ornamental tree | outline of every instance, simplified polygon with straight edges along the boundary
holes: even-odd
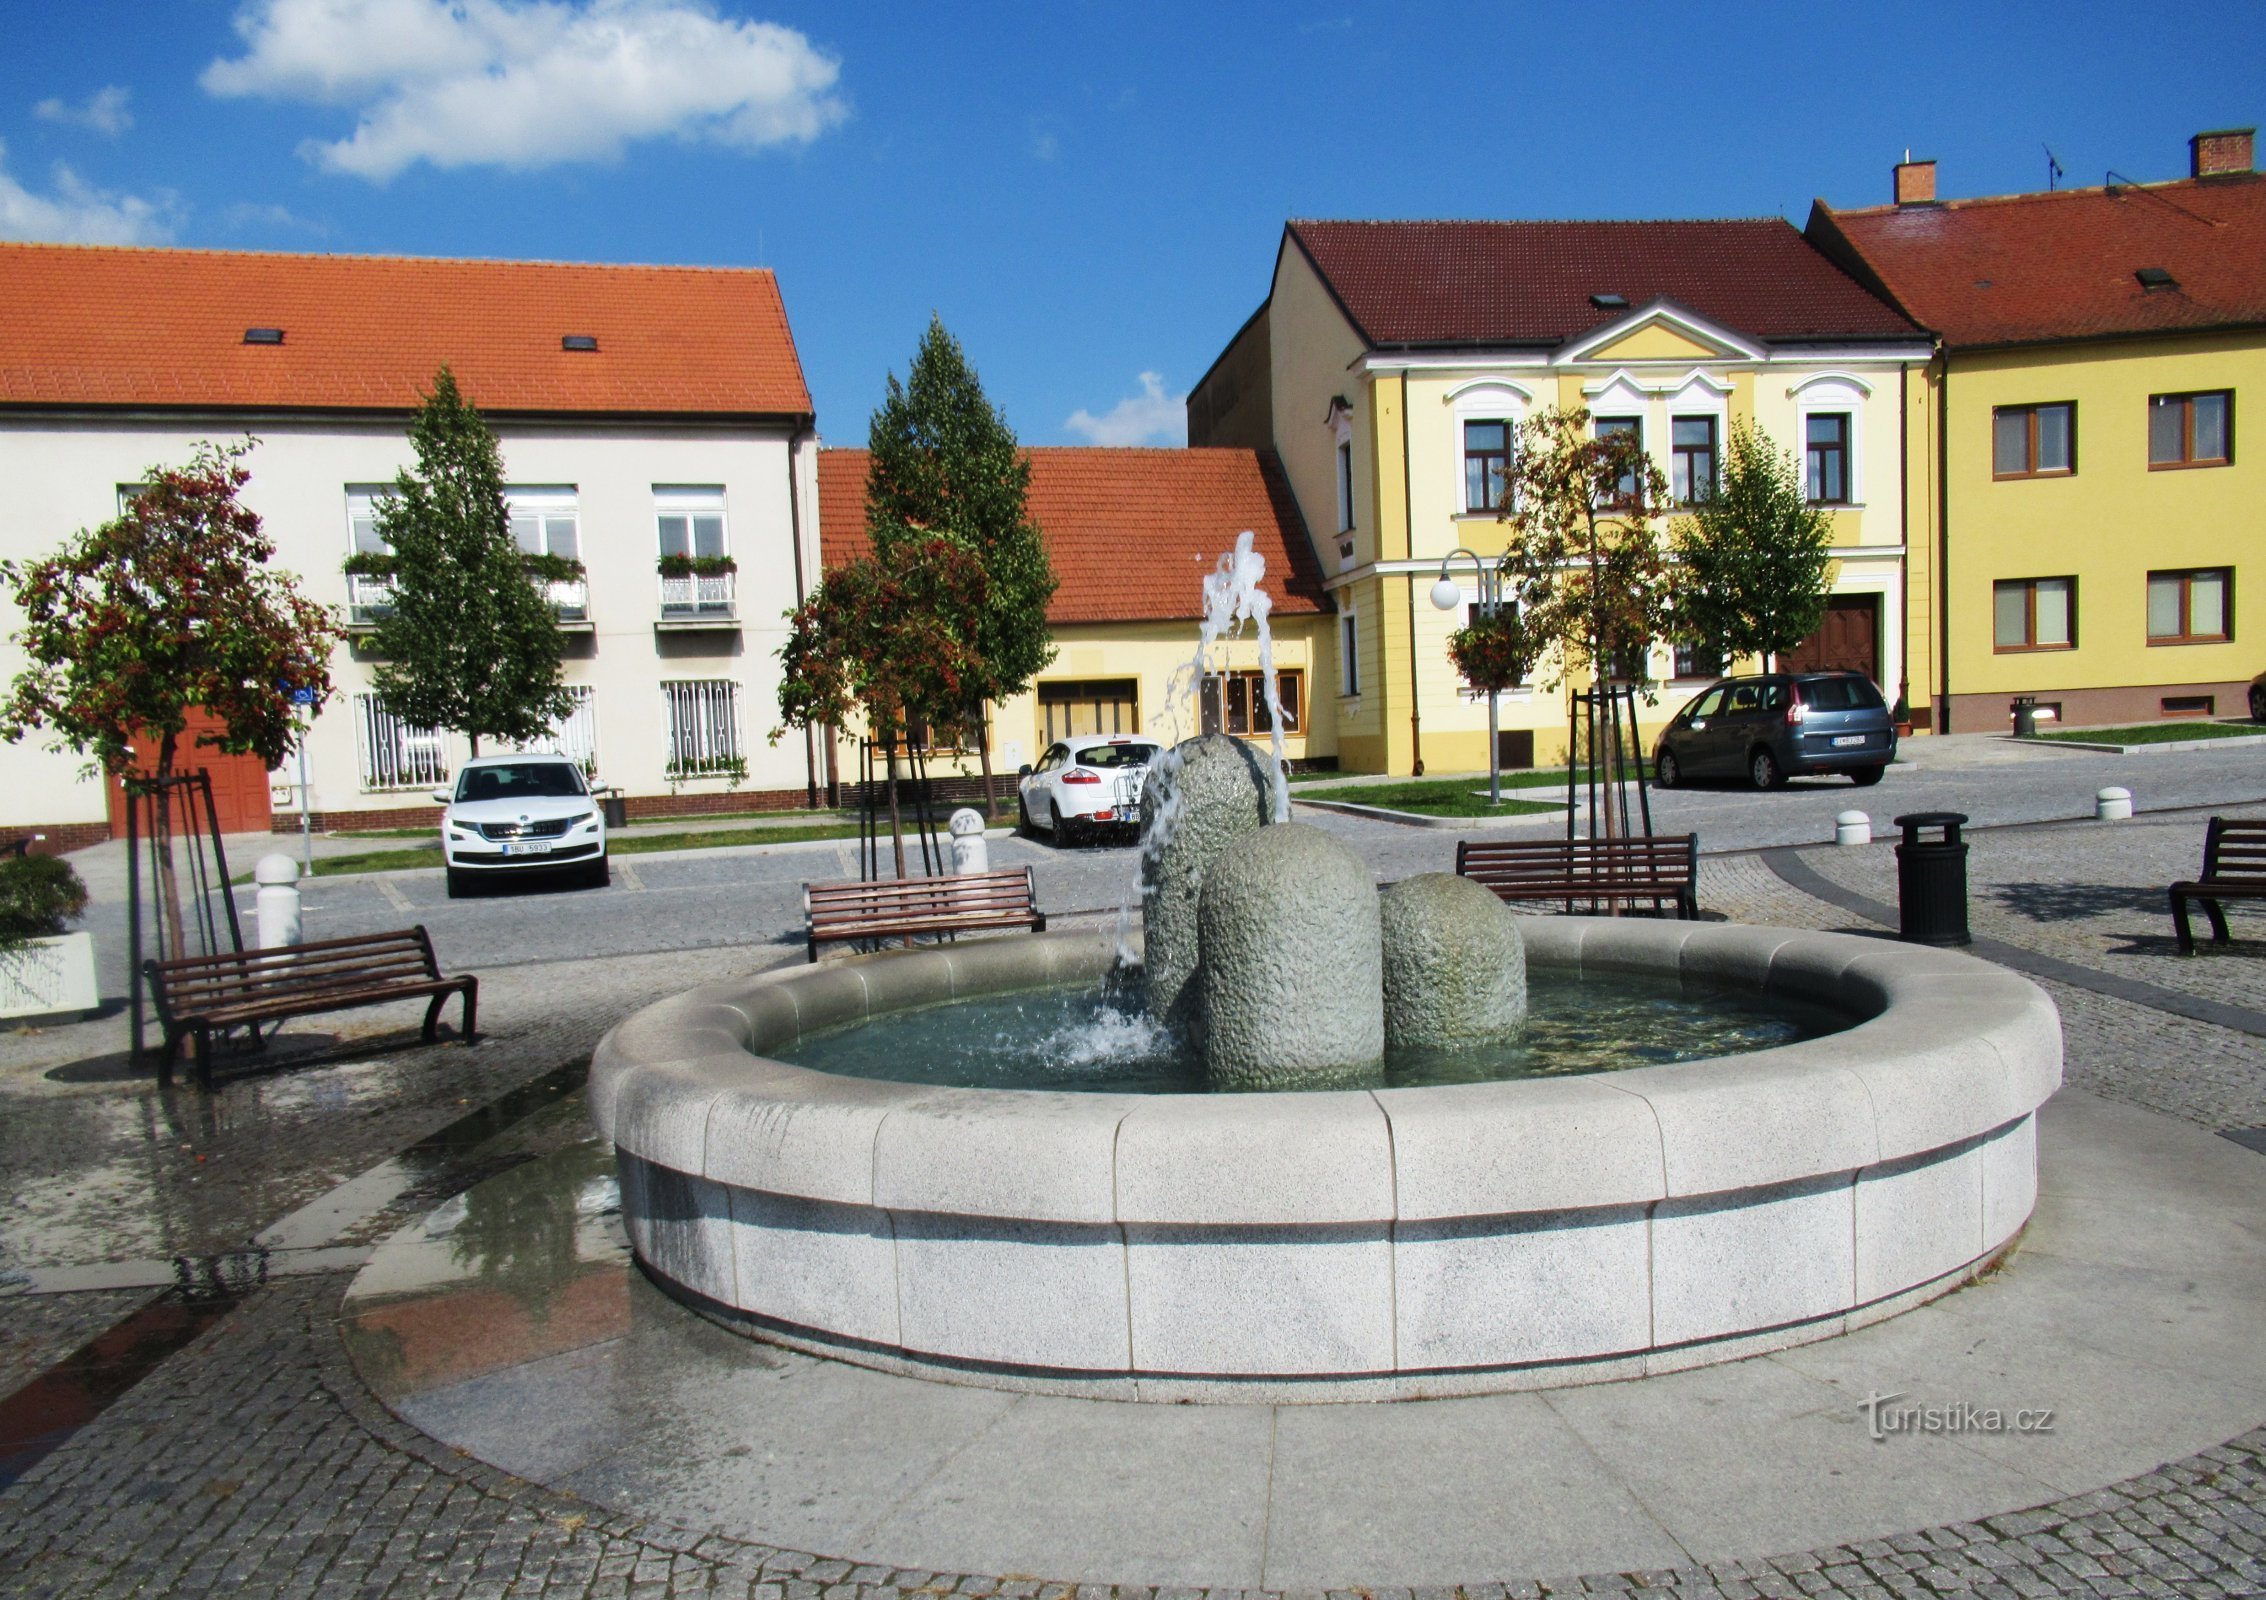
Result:
[[[1627,660],[1641,686],[1648,671],[1647,646],[1667,629],[1670,595],[1666,562],[1655,525],[1667,496],[1666,480],[1632,431],[1593,435],[1591,413],[1580,407],[1542,411],[1521,424],[1500,516],[1509,524],[1510,542],[1502,563],[1507,599],[1515,599],[1532,659],[1554,659],[1561,679]]]
[[[984,579],[980,606],[968,615],[942,619],[965,635],[970,651],[969,699],[940,718],[939,725],[960,726],[974,716],[988,811],[996,804],[988,738],[982,733],[984,704],[1020,694],[1056,656],[1045,611],[1057,585],[1040,532],[1026,511],[1030,464],[1003,416],[988,400],[959,343],[933,316],[902,387],[893,374],[870,426],[866,524],[876,553],[886,562],[907,545],[938,535],[960,544],[976,556]]]
[[[281,765],[294,740],[294,693],[307,692],[317,711],[333,691],[328,660],[342,633],[330,612],[301,594],[293,577],[269,568],[276,549],[256,514],[238,501],[253,440],[229,446],[199,445],[186,467],[155,466],[115,520],[72,536],[54,555],[30,563],[0,562],[0,571],[25,619],[15,638],[31,660],[0,705],[0,736],[13,743],[35,728],[49,731],[52,747],[90,757],[87,771],[119,776],[131,793],[154,793],[160,909],[173,953],[183,952],[183,919],[171,848],[173,821],[168,780],[187,767],[196,746],[258,756],[271,768]],[[191,709],[202,708],[217,729],[183,742]]]
[[[987,580],[976,554],[956,539],[932,535],[901,540],[886,557],[876,552],[825,575],[801,607],[788,614],[789,637],[781,652],[783,672],[779,695],[782,724],[770,736],[774,743],[785,730],[840,726],[862,714],[870,736],[888,752],[886,788],[897,875],[906,876],[894,750],[912,724],[945,725],[964,715],[986,670],[963,624],[967,617],[981,613],[987,599]]]
[[[1742,421],[1730,432],[1724,470],[1714,493],[1672,524],[1678,634],[1693,643],[1721,645],[1727,660],[1748,655],[1762,656],[1767,670],[1773,657],[1810,636],[1822,623],[1833,570],[1831,513],[1808,500],[1795,458]]]
[[[579,563],[521,552],[512,533],[497,438],[444,364],[417,409],[409,431],[419,471],[402,471],[376,509],[376,530],[390,549],[383,573],[392,580],[391,610],[375,627],[373,685],[388,710],[413,725],[461,731],[477,757],[484,737],[520,745],[540,738],[573,707],[561,677],[562,637],[551,603],[536,583],[580,576]]]

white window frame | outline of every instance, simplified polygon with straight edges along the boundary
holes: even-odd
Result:
[[[512,486],[504,489],[508,513],[515,520],[523,515],[532,515],[537,519],[540,548],[528,554],[557,555],[577,562],[581,561],[578,492],[574,485],[557,486]],[[552,542],[555,524],[564,523],[572,548],[564,551],[556,549]]]
[[[1873,390],[1864,380],[1847,373],[1819,373],[1790,386],[1788,394],[1797,403],[1793,452],[1800,470],[1805,497],[1808,485],[1808,421],[1813,414],[1845,415],[1849,421],[1846,444],[1847,495],[1845,501],[1817,502],[1831,510],[1861,510],[1865,504],[1864,441],[1864,410]]]
[[[376,531],[376,503],[380,499],[393,494],[394,486],[389,483],[349,483],[344,486],[346,548],[350,554],[365,551],[378,554],[387,553],[391,548]],[[370,524],[372,544],[366,547],[357,541],[356,520],[366,516]]]
[[[1673,497],[1675,461],[1674,423],[1681,419],[1709,419],[1715,423],[1714,469],[1716,481],[1720,486],[1728,450],[1730,427],[1728,404],[1730,386],[1704,372],[1694,371],[1667,399],[1668,424],[1665,431],[1663,467]]]
[[[1357,607],[1348,604],[1340,614],[1339,643],[1341,698],[1357,698],[1361,695],[1360,680],[1359,614]]]
[[[744,762],[745,750],[739,734],[739,683],[725,678],[665,680],[660,682],[664,768],[672,782],[724,772],[734,762]],[[699,747],[680,765],[686,753],[679,732],[691,735],[689,742]]]
[[[575,703],[566,716],[554,722],[544,734],[527,743],[506,745],[505,748],[523,753],[559,755],[575,761],[587,779],[595,779],[598,771],[598,741],[594,692],[589,685],[567,685],[566,690]]]
[[[1455,387],[1443,398],[1450,408],[1449,469],[1454,515],[1459,518],[1494,518],[1494,510],[1472,510],[1465,505],[1464,458],[1464,427],[1467,422],[1502,422],[1511,430],[1510,449],[1515,463],[1518,432],[1532,407],[1532,394],[1526,387],[1500,379],[1477,379]]]
[[[687,554],[697,555],[697,537],[690,518],[713,513],[719,520],[721,549],[719,555],[730,557],[732,552],[731,529],[725,489],[720,485],[679,485],[657,484],[652,487],[657,555],[669,554],[662,542],[660,524],[664,517],[679,516],[687,517]]]
[[[370,793],[446,788],[453,776],[452,745],[445,731],[409,724],[385,709],[376,693],[355,693],[354,702],[360,789]]]

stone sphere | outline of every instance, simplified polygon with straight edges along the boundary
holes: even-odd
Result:
[[[1216,1088],[1261,1089],[1373,1082],[1382,1061],[1385,1037],[1379,898],[1367,866],[1350,849],[1319,827],[1294,823],[1267,827],[1231,844],[1206,873],[1199,901],[1200,979],[1205,1019],[1204,1052],[1208,1074]]]
[[[1272,816],[1272,776],[1267,759],[1247,744],[1219,733],[1183,741],[1153,763],[1143,786],[1141,867],[1145,978],[1150,1016],[1191,1043],[1202,1037],[1201,993],[1193,981],[1198,961],[1197,900],[1206,871],[1228,845],[1270,823]]]
[[[1517,916],[1492,892],[1469,878],[1430,872],[1394,884],[1380,895],[1385,1030],[1392,1048],[1451,1046],[1497,1040],[1516,1031],[1527,1013],[1526,961]]]

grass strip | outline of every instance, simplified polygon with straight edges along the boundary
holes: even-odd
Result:
[[[2060,729],[2041,732],[2033,736],[2039,741],[2114,744],[2150,744],[2193,740],[2266,735],[2266,724],[2210,721],[2180,722],[2175,721],[2121,727]]]
[[[1460,779],[1363,785],[1311,791],[1293,797],[1310,801],[1350,803],[1440,817],[1493,817],[1533,814],[1562,810],[1562,805],[1507,797],[1498,805],[1489,804],[1483,780]],[[1535,783],[1513,786],[1506,781],[1506,787],[1542,787]],[[1562,774],[1555,781],[1563,784]]]

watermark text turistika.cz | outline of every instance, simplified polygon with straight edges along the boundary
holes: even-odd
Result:
[[[1883,1394],[1873,1391],[1857,1408],[1865,1415],[1868,1435],[1876,1443],[1895,1435],[2024,1434],[2053,1433],[2057,1412],[2051,1407],[2008,1408],[1959,1402],[1898,1404],[1908,1397],[1902,1392]]]

